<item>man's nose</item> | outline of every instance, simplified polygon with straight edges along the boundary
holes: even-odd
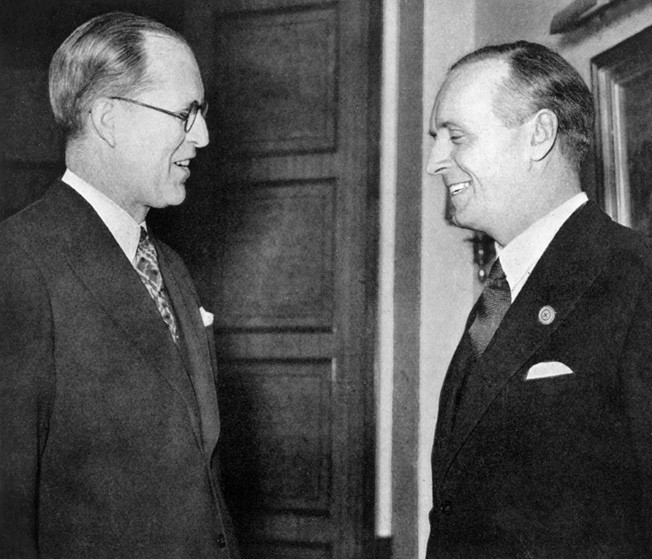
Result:
[[[449,160],[450,151],[447,147],[447,142],[439,138],[435,138],[433,143],[427,163],[426,170],[428,174],[433,175],[441,174],[447,167]]]
[[[187,134],[187,140],[193,142],[197,148],[205,147],[209,142],[209,135],[206,121],[200,111],[197,113],[196,119],[191,129]]]

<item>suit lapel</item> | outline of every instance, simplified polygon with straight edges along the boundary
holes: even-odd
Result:
[[[100,305],[134,345],[151,368],[159,374],[184,400],[188,408],[194,433],[201,447],[201,435],[193,390],[180,358],[179,354],[166,326],[138,275],[103,222],[89,204],[69,186],[61,183],[52,192],[54,211],[63,216],[69,216],[64,226],[65,230],[60,241],[67,246],[64,250],[69,264],[81,281],[94,296]]]
[[[440,395],[437,425],[437,431],[438,435],[447,437],[450,436],[453,426],[458,405],[460,393],[468,367],[473,356],[473,352],[468,330],[474,319],[477,311],[479,298],[469,314],[462,337],[453,356],[443,383]]]
[[[220,427],[213,362],[207,330],[203,323],[199,309],[199,304],[181,271],[177,270],[165,256],[165,252],[157,242],[157,250],[159,257],[159,262],[167,289],[170,296],[181,331],[183,347],[181,352],[188,370],[191,376],[196,399],[200,410],[202,434],[207,454],[211,455],[218,440]]]
[[[436,476],[442,473],[442,461],[446,459],[447,451],[451,443],[451,437],[459,402],[459,398],[469,362],[472,357],[472,349],[468,332],[469,320],[450,364],[440,393],[436,431],[435,443],[432,454],[434,483],[436,484]],[[474,316],[475,306],[469,316]]]
[[[455,421],[449,444],[440,458],[445,468],[441,470],[442,475],[495,398],[500,394],[511,377],[517,373],[539,348],[544,345],[574,307],[599,274],[604,264],[604,242],[605,226],[610,219],[590,201],[565,223],[539,261],[527,282],[505,316],[493,339],[480,359],[473,364],[468,372],[464,393],[455,416]],[[541,308],[547,305],[555,310],[555,320],[549,324],[543,324],[538,318]]]

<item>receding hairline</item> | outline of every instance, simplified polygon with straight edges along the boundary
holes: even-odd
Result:
[[[161,61],[163,57],[158,56],[158,50],[162,45],[164,49],[173,49],[178,48],[188,54],[192,59],[196,61],[194,53],[188,42],[181,36],[170,35],[156,31],[146,30],[142,30],[142,43],[145,54],[145,60],[148,69],[154,61]]]
[[[141,29],[140,32],[143,39],[143,44],[148,47],[148,43],[160,41],[173,44],[183,45],[188,51],[193,52],[188,42],[184,37],[173,30],[169,33],[156,29]]]
[[[450,82],[458,76],[467,76],[473,67],[477,67],[485,74],[490,71],[492,66],[502,70],[502,72],[497,72],[492,77],[492,85],[499,85],[509,78],[512,72],[511,65],[509,58],[503,55],[499,55],[494,57],[489,57],[475,60],[471,60],[459,65],[452,65],[447,74],[442,89]],[[471,79],[475,82],[481,77],[475,73]]]
[[[463,82],[462,84],[466,89],[471,85],[477,85],[483,76],[486,77],[493,67],[500,70],[489,76],[491,80],[484,82],[493,89],[487,91],[491,94],[492,107],[496,99],[496,95],[499,91],[500,86],[504,85],[511,75],[511,66],[508,59],[503,56],[497,56],[495,57],[468,61],[461,65],[451,67],[446,75],[445,79],[436,96],[435,101],[435,106],[437,106],[442,96],[450,87],[456,83]],[[480,71],[472,73],[473,67],[478,67]]]
[[[188,42],[184,40],[180,41],[175,40],[175,38],[165,34],[149,33],[143,40],[143,45],[145,56],[145,70],[143,83],[138,92],[143,92],[155,89],[161,85],[158,81],[160,79],[167,79],[165,76],[165,70],[170,60],[181,60],[184,65],[188,68],[192,67],[196,68],[197,74],[203,89],[203,82],[198,62],[192,49]]]
[[[514,88],[514,71],[511,52],[505,53],[488,53],[482,57],[468,60],[463,59],[452,65],[447,74],[446,83],[457,75],[461,75],[471,83],[477,84],[484,79],[487,86],[487,93],[491,96],[490,101],[493,113],[506,127],[512,127],[521,124],[536,112],[532,107],[529,99],[520,92]],[[498,70],[492,73],[492,69]]]

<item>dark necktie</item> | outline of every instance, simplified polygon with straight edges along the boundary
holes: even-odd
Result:
[[[145,228],[141,228],[141,232],[139,242],[136,253],[136,268],[142,281],[156,305],[161,316],[166,324],[175,343],[178,343],[177,325],[171,305],[163,284],[163,279],[159,269],[156,250]]]
[[[475,356],[480,356],[487,347],[511,303],[511,295],[509,285],[499,259],[496,259],[487,278],[482,294],[477,305],[476,316],[469,330],[469,335]]]

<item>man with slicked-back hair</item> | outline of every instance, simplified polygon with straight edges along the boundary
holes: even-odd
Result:
[[[441,177],[450,197],[454,224],[486,233],[496,241],[497,253],[481,294],[471,312],[441,389],[432,459],[433,493],[427,559],[461,558],[640,559],[652,555],[652,250],[649,239],[613,222],[582,190],[578,168],[591,143],[594,114],[591,93],[575,69],[556,53],[542,45],[522,41],[481,48],[458,61],[449,72],[435,100],[430,126],[434,141],[427,167],[428,172]]]
[[[73,31],[56,52],[50,67],[50,98],[54,115],[66,136],[66,172],[40,200],[0,225],[0,558],[74,558],[237,559],[239,555],[221,490],[216,450],[220,427],[211,313],[201,306],[189,273],[176,253],[153,236],[146,223],[147,210],[183,203],[192,159],[208,142],[204,88],[196,60],[184,37],[154,20],[115,11],[92,19]]]

